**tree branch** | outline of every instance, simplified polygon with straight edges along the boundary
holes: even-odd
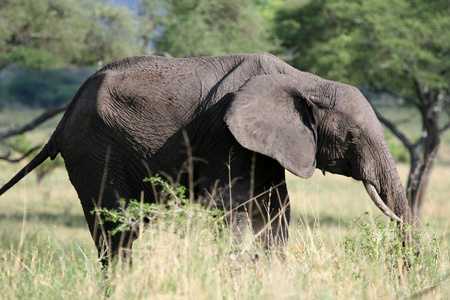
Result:
[[[387,93],[392,96],[396,98],[400,98],[404,100],[409,103],[415,107],[420,110],[420,104],[411,97],[407,95],[401,93],[395,92],[391,89],[388,87],[383,87],[382,89],[378,89],[375,91]]]
[[[450,122],[447,123],[443,126],[441,127],[440,132],[441,134],[447,130],[450,129]]]
[[[387,119],[383,116],[374,108],[377,117],[380,121],[382,123],[398,138],[400,139],[400,140],[410,152],[412,152],[414,147],[414,146],[411,142],[399,129],[396,125]]]
[[[408,65],[405,65],[403,69],[404,72],[411,76],[411,77],[413,81],[416,92],[421,103],[422,108],[427,106],[426,105],[430,103],[427,100],[427,98],[419,81],[419,77],[418,79],[415,73],[410,69]]]
[[[0,132],[0,140],[16,135],[26,132],[33,129],[42,123],[51,118],[57,114],[67,109],[68,105],[69,105],[70,101],[68,102],[55,108],[50,109],[46,111],[38,117],[33,120],[30,122],[22,126],[5,130]]]
[[[12,159],[10,158],[11,154],[11,152],[8,152],[6,156],[0,156],[0,160],[4,160],[12,163],[16,163],[21,161],[22,160],[27,157],[35,151],[43,147],[41,146],[43,145],[38,145],[36,146],[35,146],[20,157],[21,158],[16,159]]]

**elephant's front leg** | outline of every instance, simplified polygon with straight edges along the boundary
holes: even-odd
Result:
[[[289,198],[287,192],[286,184],[282,181],[279,185],[270,184],[268,189],[263,192],[258,188],[258,197],[251,199],[247,197],[245,201],[239,201],[234,203],[235,207],[227,213],[226,222],[229,229],[233,235],[236,243],[240,244],[249,238],[270,247],[275,244],[284,246],[288,238],[288,230],[290,219],[290,207]]]
[[[285,183],[283,183],[278,186],[271,187],[262,197],[253,202],[251,222],[252,228],[257,239],[267,246],[274,245],[274,244],[284,246],[288,239],[288,231],[290,219],[290,204]]]

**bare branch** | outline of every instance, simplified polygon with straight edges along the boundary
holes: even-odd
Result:
[[[388,94],[396,98],[400,98],[409,103],[415,107],[420,110],[420,105],[414,98],[401,93],[395,92],[391,89],[388,87],[383,87],[382,89],[378,89],[375,91],[383,92]]]
[[[400,139],[400,140],[410,152],[412,152],[414,147],[414,146],[410,140],[403,134],[396,125],[387,119],[382,115],[374,108],[377,117],[380,121],[382,123],[398,138]]]
[[[19,158],[15,159],[12,159],[10,158],[11,154],[9,151],[6,156],[0,156],[0,160],[4,160],[12,163],[16,163],[21,161],[22,160],[27,157],[35,151],[43,147],[41,146],[43,145],[39,145],[35,146],[24,154]]]
[[[51,118],[57,114],[67,109],[68,106],[70,102],[69,102],[62,105],[52,109],[50,109],[46,111],[38,117],[33,120],[30,122],[22,126],[14,128],[3,130],[5,131],[0,132],[0,140],[16,135],[26,132],[33,129],[42,123]]]
[[[440,130],[440,132],[441,134],[447,130],[450,129],[450,122],[447,123],[443,126],[442,127]]]
[[[421,85],[419,81],[419,79],[409,67],[410,66],[405,65],[403,69],[404,72],[411,76],[411,77],[413,81],[416,92],[421,103],[422,108],[426,106],[428,104],[428,100]]]

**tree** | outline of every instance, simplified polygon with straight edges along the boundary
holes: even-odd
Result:
[[[148,42],[152,41],[157,52],[166,52],[176,57],[184,57],[259,52],[274,50],[277,45],[269,33],[270,27],[264,24],[264,18],[257,11],[253,0],[230,0],[226,1],[212,0],[143,0],[138,7],[138,13],[142,23],[147,27],[146,36],[142,39]]]
[[[344,82],[375,91],[388,93],[403,100],[419,110],[422,121],[422,131],[419,139],[414,141],[409,138],[392,122],[377,112],[380,120],[398,137],[408,150],[411,157],[407,188],[407,195],[410,201],[414,215],[420,218],[420,212],[441,141],[441,134],[450,128],[448,120],[450,115],[450,3],[445,0],[424,1],[416,0],[386,0],[368,1],[318,0],[280,10],[277,15],[277,23],[276,30],[283,46],[289,49],[290,58],[295,67],[313,72],[327,78]]]
[[[142,53],[137,32],[137,27],[131,12],[127,8],[113,6],[106,3],[94,0],[60,0],[56,1],[36,0],[0,0],[0,71],[10,64],[17,64],[33,68],[54,67],[63,67],[68,64],[77,65],[94,65],[122,57]]]

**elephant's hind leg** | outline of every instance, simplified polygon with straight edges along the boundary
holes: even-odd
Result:
[[[118,256],[126,261],[131,261],[131,255],[132,243],[138,238],[138,231],[132,229],[130,230],[115,230],[121,225],[120,221],[115,222],[107,219],[108,212],[120,212],[123,207],[119,197],[111,190],[103,192],[102,201],[95,201],[91,197],[91,202],[80,197],[83,204],[84,213],[94,242],[98,252],[99,258],[104,266],[108,265]]]
[[[139,191],[140,187],[131,185],[129,181],[121,160],[117,159],[111,154],[111,158],[108,169],[104,165],[95,161],[81,158],[70,160],[79,162],[74,168],[69,162],[68,167],[70,178],[78,194],[91,235],[93,239],[102,263],[108,263],[119,254],[124,258],[130,261],[132,243],[137,237],[138,232],[134,231],[119,231],[113,234],[119,223],[113,220],[106,220],[105,215],[105,211],[114,212],[120,212],[123,208],[122,200],[139,199]],[[89,173],[82,172],[78,170],[89,170]]]

